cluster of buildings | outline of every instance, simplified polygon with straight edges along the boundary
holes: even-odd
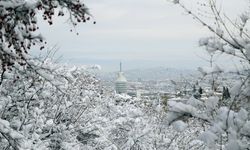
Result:
[[[122,71],[122,63],[120,63],[120,70],[118,73],[117,80],[116,78],[115,85],[115,92],[118,94],[126,94],[132,97],[143,98],[141,97],[145,98],[146,97],[151,99],[158,98],[164,96],[170,95],[171,94],[163,91],[162,92],[158,90],[151,90],[150,87],[142,83],[142,80],[140,79],[139,78],[137,82],[128,82]]]
[[[122,71],[122,63],[120,63],[120,70],[117,77],[115,81],[115,92],[118,94],[126,94],[132,97],[147,99],[147,98],[152,100],[155,99],[162,99],[167,97],[169,99],[188,96],[193,95],[195,96],[197,92],[198,90],[195,90],[194,86],[197,85],[197,88],[202,86],[202,93],[200,93],[199,97],[204,98],[206,98],[205,99],[211,95],[216,95],[219,97],[223,97],[224,90],[222,88],[223,85],[227,85],[225,83],[221,83],[222,86],[217,89],[216,91],[212,91],[209,84],[210,82],[205,83],[201,85],[196,83],[195,84],[196,79],[191,79],[187,81],[173,81],[169,79],[161,80],[152,80],[143,81],[142,79],[138,79],[137,81],[128,82],[123,72]]]

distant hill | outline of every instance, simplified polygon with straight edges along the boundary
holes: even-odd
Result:
[[[154,67],[156,68],[142,69],[138,69],[128,70],[124,71],[124,74],[129,81],[137,81],[138,79],[145,80],[159,80],[174,79],[178,79],[182,77],[189,77],[192,75],[197,75],[198,73],[198,72],[194,70],[182,69],[178,69],[162,67]],[[117,72],[112,72],[110,73],[100,73],[100,78],[104,80],[110,81],[114,81],[115,77],[116,79]]]

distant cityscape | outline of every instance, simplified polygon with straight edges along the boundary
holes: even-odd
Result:
[[[205,98],[208,97],[212,90],[211,87],[211,79],[202,77],[202,74],[197,71],[193,70],[181,70],[170,68],[159,67],[150,69],[142,69],[126,71],[123,72],[122,63],[120,63],[120,68],[119,72],[115,72],[106,74],[102,74],[101,78],[103,83],[107,86],[114,92],[118,94],[125,94],[129,96],[138,98],[147,99],[153,100],[166,98],[173,99],[177,100],[184,97],[189,97],[193,95],[199,91],[201,95],[200,96]],[[224,75],[218,77],[216,82],[221,82],[216,84],[218,85],[215,95],[222,96],[224,87],[229,87],[237,80],[234,74],[230,73],[224,73]],[[232,79],[230,83],[225,78],[230,78]]]

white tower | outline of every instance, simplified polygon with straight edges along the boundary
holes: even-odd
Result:
[[[122,93],[126,93],[127,91],[127,81],[123,74],[122,69],[122,64],[120,61],[120,72],[118,73],[118,77],[115,83],[116,93],[121,94]]]

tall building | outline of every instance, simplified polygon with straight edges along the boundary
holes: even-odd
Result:
[[[120,70],[118,74],[118,78],[116,79],[115,84],[116,93],[120,94],[128,92],[127,91],[127,81],[124,75],[123,76],[122,68],[122,64],[120,61]]]

